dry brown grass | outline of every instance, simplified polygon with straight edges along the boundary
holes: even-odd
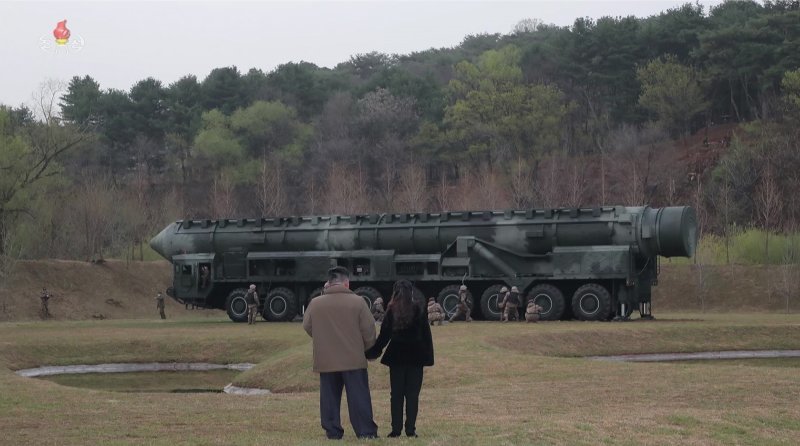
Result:
[[[653,309],[655,316],[664,311],[702,311],[700,292],[704,290],[705,310],[711,313],[726,312],[765,312],[786,313],[786,293],[789,292],[789,310],[793,313],[800,313],[800,300],[797,293],[798,287],[785,284],[783,278],[786,274],[784,265],[705,265],[701,267],[694,265],[672,265],[662,262],[658,286],[653,288]],[[790,267],[796,277],[798,268],[796,264]],[[701,291],[699,276],[702,270],[703,287]]]
[[[157,292],[165,290],[171,283],[171,267],[167,261],[149,262],[129,262],[108,260],[100,264],[77,261],[49,260],[45,261],[20,261],[15,264],[15,268],[4,287],[0,287],[0,302],[6,302],[5,312],[0,311],[0,321],[35,320],[39,318],[40,301],[39,297],[42,287],[47,287],[53,296],[48,304],[54,320],[71,320],[92,319],[100,317],[107,319],[136,318],[158,318],[154,297]],[[209,311],[189,310],[171,299],[166,298],[166,313],[168,318],[196,317],[210,315]]]
[[[741,316],[662,315],[660,322],[604,323],[565,322],[532,324],[464,323],[434,327],[436,365],[426,370],[418,428],[421,439],[379,440],[380,444],[482,445],[577,444],[794,444],[800,430],[800,378],[796,368],[782,366],[702,363],[607,363],[566,356],[655,351],[690,351],[721,348],[800,348],[798,317],[773,315]],[[221,318],[217,321],[121,321],[0,324],[0,411],[0,439],[11,444],[327,444],[319,427],[317,377],[311,371],[309,340],[298,324],[259,324],[252,326],[228,323]],[[237,377],[237,384],[264,385],[282,393],[264,397],[246,397],[211,394],[127,394],[69,388],[50,382],[18,377],[9,370],[34,365],[138,360],[166,361],[259,362],[256,368]],[[376,420],[385,436],[389,422],[387,367],[371,362],[370,371]],[[356,443],[343,410],[347,443]]]

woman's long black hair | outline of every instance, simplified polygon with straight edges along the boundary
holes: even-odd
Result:
[[[413,286],[410,281],[404,279],[395,282],[390,303],[388,307],[392,312],[393,321],[392,330],[400,330],[408,327],[411,323],[414,315],[413,308]]]

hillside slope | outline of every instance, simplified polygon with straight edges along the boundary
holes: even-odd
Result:
[[[171,268],[167,262],[134,262],[110,261],[100,264],[72,261],[47,260],[17,262],[14,272],[4,287],[0,287],[0,321],[34,320],[39,318],[39,294],[42,286],[46,286],[54,296],[49,304],[55,320],[76,320],[98,318],[158,318],[154,298],[157,290],[164,290],[171,282]],[[704,266],[662,264],[659,285],[653,288],[653,312],[657,317],[659,313],[682,311],[785,312],[788,296],[790,312],[800,311],[799,290],[800,267],[730,265]],[[167,318],[207,315],[217,317],[225,317],[221,311],[189,310],[167,297]]]
[[[39,318],[40,296],[41,287],[47,287],[52,295],[49,306],[55,320],[74,320],[98,318],[158,318],[154,297],[157,292],[165,290],[171,280],[171,267],[167,261],[149,262],[139,262],[109,261],[99,264],[75,261],[50,260],[46,261],[18,261],[7,282],[0,287],[0,320],[30,320]],[[187,310],[181,305],[166,297],[166,313],[168,318],[188,314],[196,315],[197,311]]]

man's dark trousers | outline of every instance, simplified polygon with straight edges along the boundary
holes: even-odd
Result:
[[[320,373],[320,408],[321,424],[328,438],[335,439],[342,438],[344,431],[341,425],[340,414],[342,390],[346,388],[347,396],[348,410],[352,426],[358,438],[377,436],[377,426],[374,422],[369,388],[367,368],[347,371]]]

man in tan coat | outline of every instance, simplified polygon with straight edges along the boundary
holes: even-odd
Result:
[[[376,342],[375,321],[364,300],[349,289],[349,270],[340,266],[328,271],[330,285],[323,294],[311,300],[304,314],[303,327],[312,338],[313,350],[313,371],[320,374],[320,406],[321,424],[329,439],[341,439],[344,431],[341,425],[340,413],[342,390],[346,389],[349,415],[354,430],[358,438],[377,438],[377,426],[374,422],[369,387],[366,358],[364,352]]]

